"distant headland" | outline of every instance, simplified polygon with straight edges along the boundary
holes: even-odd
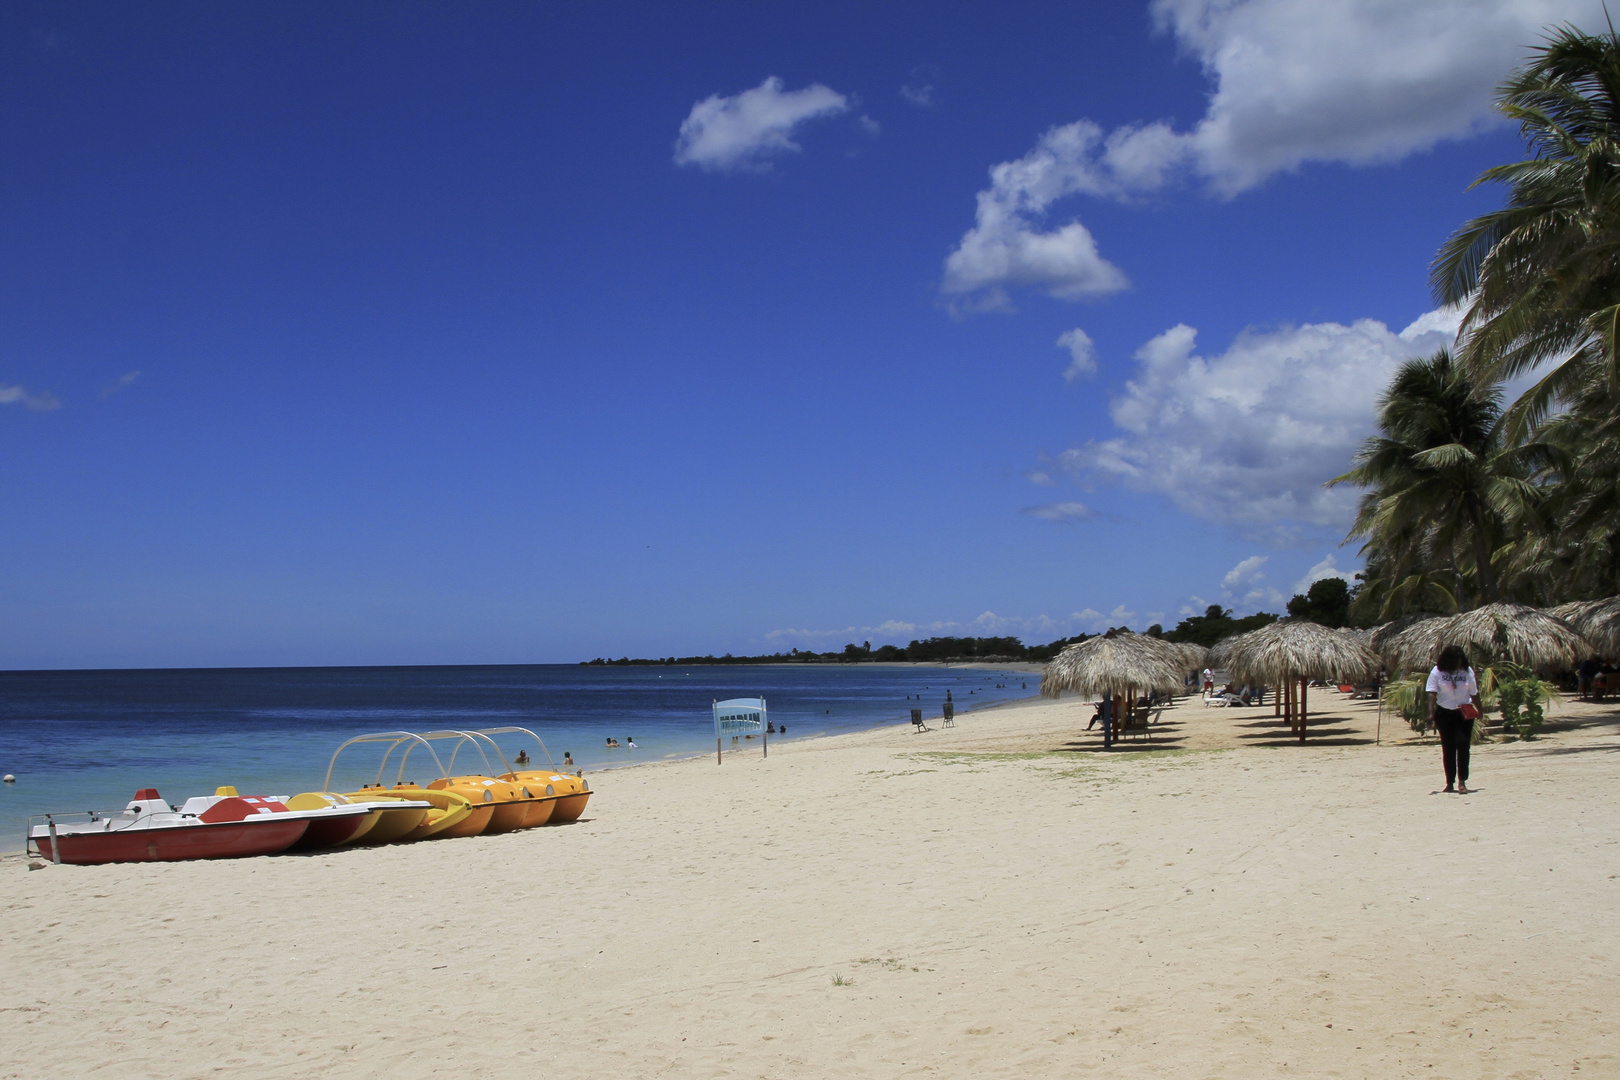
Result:
[[[653,665],[676,666],[750,664],[917,663],[1045,663],[1069,645],[1083,641],[1094,635],[1082,634],[1042,644],[1026,645],[1017,637],[934,637],[912,641],[904,647],[890,644],[874,647],[868,642],[846,644],[842,650],[819,652],[796,649],[785,652],[749,656],[723,655],[608,659],[600,657],[580,663],[584,666]],[[1233,618],[1230,610],[1211,604],[1202,615],[1185,617],[1173,630],[1166,632],[1158,623],[1148,627],[1146,634],[1172,641],[1188,641],[1209,646],[1229,635],[1252,630],[1276,620],[1279,616],[1263,612],[1242,618]]]

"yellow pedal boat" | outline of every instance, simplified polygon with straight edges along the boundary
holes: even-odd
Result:
[[[526,784],[532,789],[545,788],[554,798],[554,805],[548,819],[550,824],[564,824],[576,821],[584,814],[591,792],[590,783],[584,779],[581,771],[571,775],[557,768],[542,740],[533,730],[520,727],[499,727],[472,732],[494,743],[494,736],[504,734],[517,734],[527,736],[535,741],[549,768],[514,770],[508,762],[508,772],[501,774],[501,779],[522,785]]]
[[[305,792],[295,796],[286,803],[289,809],[302,810],[320,809],[331,806],[366,805],[370,810],[354,833],[332,845],[337,846],[355,843],[377,844],[389,842],[407,834],[421,824],[432,805],[422,800],[379,799],[368,797],[368,793]]]

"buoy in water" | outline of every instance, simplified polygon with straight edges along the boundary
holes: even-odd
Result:
[[[0,780],[6,783],[15,783],[16,779],[15,775],[7,773]]]

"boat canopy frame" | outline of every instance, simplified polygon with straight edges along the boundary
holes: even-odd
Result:
[[[383,777],[393,753],[403,744],[409,747],[401,756],[395,779],[396,783],[402,782],[405,768],[410,752],[418,746],[425,747],[442,777],[449,775],[429,741],[421,734],[400,730],[396,731],[372,733],[354,737],[341,744],[334,753],[327,771],[322,790],[331,791],[331,779],[337,760],[344,750],[356,744],[371,743],[389,743],[378,766],[376,784],[383,787]]]

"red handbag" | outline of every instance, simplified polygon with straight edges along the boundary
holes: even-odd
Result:
[[[1479,719],[1481,715],[1480,709],[1471,702],[1467,702],[1462,705],[1459,710],[1462,717],[1470,721]]]

